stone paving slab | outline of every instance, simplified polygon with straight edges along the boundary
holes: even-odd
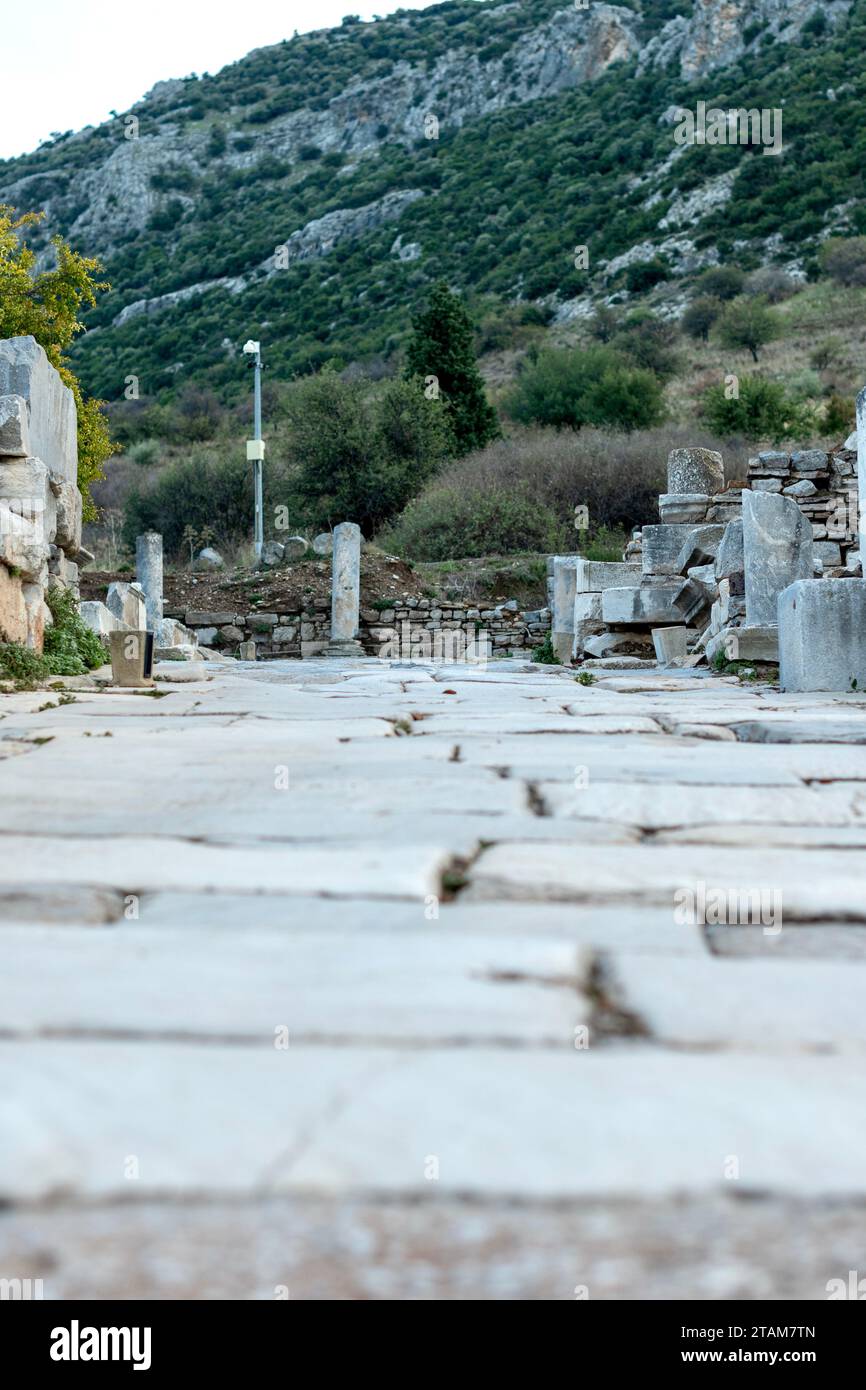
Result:
[[[781,967],[773,957],[776,928],[771,926],[762,959],[702,958],[656,960],[606,957],[607,989],[622,1006],[637,1015],[653,1039],[680,1046],[776,1051],[780,1049],[832,1049],[862,1053],[866,1045],[866,1013],[862,1007],[866,988],[866,968],[858,963],[821,960],[786,960]],[[799,930],[782,926],[778,938]]]
[[[639,901],[675,909],[677,892],[695,891],[699,883],[726,890],[782,890],[785,915],[791,918],[866,920],[866,902],[861,891],[866,869],[866,854],[856,850],[818,851],[794,857],[780,849],[717,849],[711,845],[692,845],[686,853],[681,846],[647,845],[617,847],[566,845],[544,842],[528,848],[519,844],[500,844],[483,851],[471,869],[467,896],[473,900],[492,899],[547,901]]]
[[[645,1045],[552,1049],[294,1047],[148,1042],[146,1059],[140,1042],[81,1042],[66,1039],[5,1042],[0,1050],[0,1126],[17,1139],[0,1150],[0,1200],[41,1200],[63,1192],[67,1200],[301,1192],[414,1194],[429,1193],[430,1158],[437,1160],[439,1192],[536,1200],[598,1196],[659,1196],[722,1190],[727,1160],[736,1156],[743,1188],[814,1197],[866,1195],[866,1136],[861,1117],[866,1059],[844,1056],[751,1056],[746,1067],[740,1052],[688,1053]],[[132,1188],[127,1160],[136,1157],[140,1175]]]
[[[793,695],[703,673],[603,672],[586,688],[568,670],[506,660],[485,668],[323,660],[208,664],[209,679],[170,689],[163,699],[84,689],[70,705],[43,691],[0,698],[0,947],[0,1204],[0,1261],[48,1258],[61,1290],[271,1298],[275,1283],[298,1284],[292,1297],[570,1297],[582,1278],[599,1297],[823,1297],[826,1280],[857,1266],[850,1240],[866,1207],[863,1095],[866,944],[865,698]],[[772,938],[753,925],[699,926],[681,912],[677,895],[711,890],[780,892],[784,929]],[[289,1272],[272,1275],[272,1250]]]

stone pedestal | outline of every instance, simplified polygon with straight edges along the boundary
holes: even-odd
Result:
[[[360,560],[361,532],[357,524],[343,521],[333,531],[331,638],[325,654],[331,656],[354,656],[362,654],[363,648],[358,640],[360,603]]]
[[[784,590],[778,601],[780,680],[782,690],[797,692],[824,691],[841,692],[866,691],[866,579],[811,579],[796,582]]]
[[[689,447],[674,449],[669,455],[667,467],[667,493],[672,494],[707,494],[711,496],[722,492],[725,486],[723,461],[721,453],[701,447]]]
[[[794,500],[780,495],[746,490],[743,494],[743,549],[747,624],[758,626],[777,623],[778,619],[778,599],[781,592],[796,581],[811,579],[814,571],[811,525]]]
[[[136,576],[145,598],[147,629],[156,632],[163,618],[163,546],[161,533],[148,532],[136,537]]]

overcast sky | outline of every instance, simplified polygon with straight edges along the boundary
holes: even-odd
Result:
[[[358,0],[132,0],[19,0],[4,6],[2,30],[3,77],[0,113],[0,159],[31,151],[54,131],[76,130],[106,120],[111,110],[125,111],[159,80],[216,71],[256,48],[278,42],[294,33],[338,25],[345,14],[353,13],[367,19],[399,9],[424,9],[431,0],[381,0],[369,5]]]

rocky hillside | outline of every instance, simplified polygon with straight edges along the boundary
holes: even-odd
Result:
[[[114,288],[93,315],[76,357],[88,389],[115,400],[132,373],[148,395],[172,389],[178,373],[228,389],[237,377],[236,350],[247,336],[262,336],[279,371],[308,370],[329,359],[365,361],[400,347],[414,301],[440,276],[496,304],[520,300],[561,321],[587,313],[600,296],[625,299],[650,287],[662,313],[677,313],[688,276],[705,265],[732,258],[746,270],[773,259],[805,274],[820,236],[866,229],[862,184],[863,0],[637,0],[631,5],[450,1],[427,10],[300,36],[260,50],[215,75],[160,82],[137,106],[98,128],[58,135],[30,156],[0,164],[0,202],[48,213],[35,244],[48,255],[48,236],[59,230],[81,250],[102,255]],[[783,109],[783,154],[771,159],[752,147],[683,147],[673,141],[674,110],[707,104]],[[575,258],[577,246],[588,247],[588,265]]]

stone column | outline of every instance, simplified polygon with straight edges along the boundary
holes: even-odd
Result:
[[[351,522],[343,522],[336,526],[333,533],[331,635],[326,654],[333,656],[354,656],[362,654],[363,648],[358,640],[360,597],[360,557],[361,533],[358,525]]]
[[[575,605],[577,556],[553,556],[552,644],[558,661],[562,664],[571,664],[574,641],[574,609]]]
[[[147,629],[157,633],[163,617],[163,545],[161,533],[148,532],[136,537],[136,578],[145,595]]]
[[[778,494],[743,490],[743,549],[745,576],[746,626],[775,626],[778,622],[778,598],[782,591],[798,580],[812,580],[814,573],[813,545],[811,524],[793,499]]]

